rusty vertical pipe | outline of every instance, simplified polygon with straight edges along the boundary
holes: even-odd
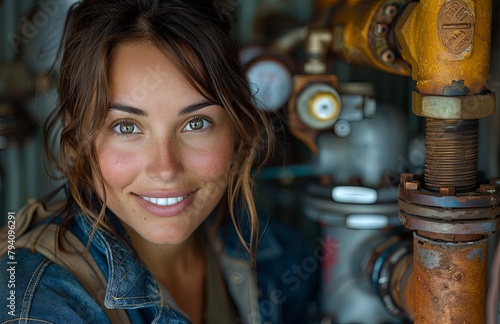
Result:
[[[400,17],[395,31],[402,57],[412,66],[412,75],[417,87],[413,95],[413,113],[426,119],[426,161],[423,188],[437,194],[451,195],[474,192],[477,187],[477,171],[478,149],[477,141],[478,119],[491,115],[494,97],[487,94],[487,81],[489,72],[492,0],[421,0],[417,2],[411,2]],[[407,287],[406,298],[414,298],[406,304],[414,306],[414,323],[485,323],[487,244],[486,233],[480,233],[467,239],[451,239],[446,230],[454,230],[443,226],[443,232],[436,230],[431,233],[418,231],[414,235],[414,272],[412,277],[415,283]],[[414,215],[419,222],[422,218],[425,225],[454,224],[454,220],[441,218],[438,205],[435,214]],[[456,232],[466,238],[469,232]],[[462,224],[473,220],[461,219]],[[463,199],[474,199],[472,194]]]
[[[487,244],[487,239],[470,242],[450,242],[430,240],[414,233],[414,278],[416,282],[413,288],[415,295],[415,309],[423,310],[415,314],[415,323],[469,324],[476,323],[485,323],[486,274]]]

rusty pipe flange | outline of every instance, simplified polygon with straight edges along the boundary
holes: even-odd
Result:
[[[415,114],[422,117],[441,119],[458,119],[462,120],[467,119],[481,119],[493,115],[495,111],[495,94],[489,92],[485,94],[479,95],[452,96],[425,95],[413,90],[412,99],[412,109]]]
[[[421,188],[421,184],[419,180],[415,180],[415,175],[411,174],[402,174],[399,189],[399,199],[412,204],[453,209],[460,208],[468,209],[473,208],[497,208],[500,204],[500,181],[496,178],[492,179],[490,184],[481,184],[477,191],[467,193],[455,194],[454,188],[445,187],[441,188],[439,193],[432,192]]]
[[[446,208],[414,204],[400,199],[398,202],[399,209],[411,215],[418,215],[419,217],[432,218],[444,221],[460,221],[480,219],[486,219],[495,218],[500,215],[500,205],[496,205],[491,207],[469,208]]]
[[[408,214],[403,211],[399,211],[399,219],[404,226],[412,230],[420,231],[438,234],[445,236],[454,235],[469,235],[473,234],[486,235],[496,232],[500,227],[500,217],[487,219],[481,219],[461,221],[453,221],[453,222],[427,218]]]
[[[439,193],[431,192],[420,188],[420,181],[416,180],[414,174],[402,174],[399,189],[399,218],[403,225],[410,229],[415,230],[447,235],[478,234],[491,234],[498,230],[500,222],[500,178],[493,178],[489,184],[481,184],[477,192],[456,194],[454,188],[441,188]]]

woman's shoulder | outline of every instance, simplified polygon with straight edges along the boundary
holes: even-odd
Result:
[[[0,264],[6,265],[6,271],[0,271],[1,282],[6,284],[6,289],[0,289],[0,296],[1,300],[7,301],[7,312],[0,312],[0,322],[6,322],[21,319],[37,322],[62,323],[75,322],[95,322],[104,323],[108,322],[107,318],[100,307],[81,285],[77,279],[66,269],[39,253],[32,252],[28,249],[17,249],[13,262],[6,254],[0,260]]]

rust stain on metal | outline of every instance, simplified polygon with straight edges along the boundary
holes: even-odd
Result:
[[[474,13],[468,4],[461,0],[454,0],[445,3],[441,8],[438,19],[439,33],[440,39],[442,44],[450,53],[459,54],[467,51],[471,51],[474,33],[475,21]]]
[[[466,256],[467,260],[469,261],[473,261],[476,259],[480,260],[481,262],[484,258],[485,257],[484,252],[482,249],[472,249]]]
[[[438,268],[441,262],[441,257],[440,253],[441,252],[424,249],[418,249],[419,256],[422,263],[425,267],[427,269],[431,269]],[[440,272],[437,272],[438,277],[440,274]]]
[[[419,236],[415,236],[414,247],[414,264],[415,276],[420,279],[416,285],[414,294],[416,311],[415,318],[415,323],[434,323],[438,317],[441,323],[485,323],[484,313],[476,310],[485,308],[486,273],[486,260],[480,256],[485,256],[487,246],[486,239],[472,242],[450,243],[432,240]]]

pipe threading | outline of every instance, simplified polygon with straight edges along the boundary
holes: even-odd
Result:
[[[431,191],[439,192],[440,188],[445,187],[454,187],[456,192],[468,192],[477,190],[478,139],[478,120],[444,120],[427,118],[425,132],[426,140],[425,147],[426,153],[424,175],[424,187]]]

